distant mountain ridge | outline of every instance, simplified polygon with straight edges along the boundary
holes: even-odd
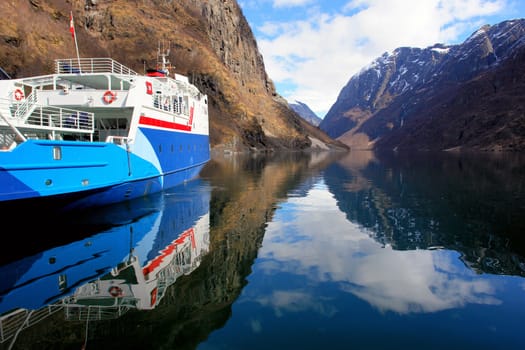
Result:
[[[317,126],[321,123],[322,119],[317,116],[310,108],[309,106],[304,103],[299,101],[294,101],[296,102],[290,102],[288,103],[290,107],[293,110],[301,117],[312,125]]]
[[[418,48],[402,47],[384,54],[351,78],[319,126],[326,133],[354,148],[385,150],[438,150],[461,149],[484,150],[525,150],[525,19],[506,21],[493,26],[484,25],[460,45],[448,45],[438,44],[422,49]]]

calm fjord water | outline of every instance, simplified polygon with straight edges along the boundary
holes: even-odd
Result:
[[[3,324],[1,349],[107,349],[111,348],[144,349],[413,349],[525,349],[525,160],[517,155],[484,154],[480,155],[422,154],[377,156],[364,151],[345,154],[291,154],[280,157],[217,156],[203,171],[200,179],[162,194],[126,206],[99,211],[55,225],[56,233],[74,235],[66,242],[23,256],[23,246],[10,247],[12,258],[1,266],[0,310]],[[27,327],[13,321],[12,310],[18,306],[44,315]],[[132,282],[118,269],[136,262],[142,264]],[[115,284],[123,288],[122,294],[103,299],[97,292]],[[22,233],[28,239],[47,230]],[[14,324],[20,331],[8,333],[5,326]],[[25,319],[32,320],[31,312],[24,312]]]

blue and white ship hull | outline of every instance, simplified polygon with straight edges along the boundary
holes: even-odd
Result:
[[[105,205],[135,198],[166,189],[196,177],[210,157],[207,98],[183,76],[142,76],[110,59],[82,59],[78,60],[56,60],[56,74],[44,76],[0,81],[0,204],[22,203],[45,198],[66,209],[72,209]]]

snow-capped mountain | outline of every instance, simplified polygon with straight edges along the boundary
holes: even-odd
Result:
[[[423,49],[402,47],[384,54],[351,78],[319,126],[333,138],[337,138],[354,148],[439,150],[457,148],[510,150],[525,149],[525,131],[516,125],[525,125],[525,19],[506,21],[494,26],[483,26],[460,45],[447,45],[437,44]]]
[[[301,117],[312,125],[317,126],[321,123],[322,119],[317,116],[309,107],[308,105],[299,101],[296,101],[292,103],[288,103],[290,107],[291,108]]]

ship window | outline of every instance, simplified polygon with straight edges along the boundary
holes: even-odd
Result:
[[[153,104],[155,108],[159,108],[160,102],[159,104],[160,99],[160,95],[155,95],[154,98]]]
[[[174,146],[175,145],[171,144],[171,153],[175,152],[174,151]]]
[[[61,148],[60,146],[57,146],[53,147],[53,159],[56,160],[60,160],[62,159]]]
[[[100,120],[100,125],[102,129],[125,129],[127,128],[128,120],[125,118],[106,118]]]
[[[163,145],[159,144],[158,149],[159,149],[159,153],[163,152],[162,151],[162,146]]]

